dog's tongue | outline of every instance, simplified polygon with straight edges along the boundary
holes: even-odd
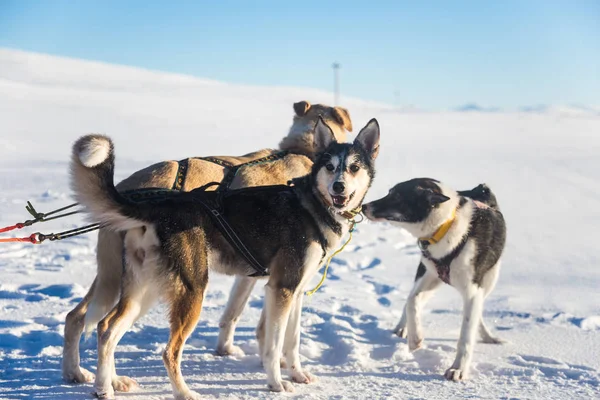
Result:
[[[347,198],[344,196],[332,196],[333,201],[334,205],[336,205],[343,206],[345,203]]]

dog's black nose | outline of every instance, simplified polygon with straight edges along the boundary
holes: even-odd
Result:
[[[333,185],[333,191],[336,193],[340,193],[344,192],[345,188],[345,186],[343,182],[335,182]]]
[[[368,207],[368,206],[369,205],[366,204],[362,205],[362,212],[366,212],[366,211]]]

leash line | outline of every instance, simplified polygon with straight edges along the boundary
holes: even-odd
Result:
[[[25,242],[35,244],[40,244],[46,240],[55,241],[66,239],[75,236],[94,231],[101,228],[101,224],[96,223],[82,227],[80,227],[65,231],[57,233],[45,234],[38,232],[34,233],[29,236],[20,238],[0,238],[0,243],[11,242]]]
[[[37,235],[35,232],[33,235],[32,233],[29,237],[17,238],[0,238],[0,243],[13,242],[28,242],[33,244],[37,244]]]
[[[323,274],[320,281],[315,288],[311,290],[306,292],[306,295],[310,297],[317,291],[319,290],[326,280],[329,267],[332,260],[336,255],[340,254],[351,241],[353,232],[355,228],[356,224],[361,222],[364,220],[356,221],[355,218],[357,214],[358,216],[360,212],[358,213],[354,213],[354,218],[350,220],[351,226],[349,230],[349,237],[347,241],[337,250],[329,257],[326,263]],[[350,213],[353,213],[353,209]]]
[[[20,229],[26,226],[22,223],[17,223],[17,224],[5,227],[6,228],[0,228],[0,233],[8,232],[16,229]]]
[[[31,220],[27,220],[24,222],[20,222],[13,225],[2,228],[0,228],[0,233],[8,232],[17,229],[21,229],[25,227],[30,226],[38,222],[43,222],[60,218],[72,215],[78,213],[79,211],[68,212],[64,214],[58,215],[48,218],[48,216],[61,212],[78,205],[78,203],[76,203],[51,211],[47,213],[43,213],[37,212],[33,206],[29,200],[26,206],[26,210],[35,218]]]
[[[31,234],[30,236],[18,238],[0,238],[0,243],[11,242],[26,242],[34,244],[39,244],[46,240],[55,241],[72,237],[78,235],[91,232],[100,228],[100,224],[97,223],[57,233],[45,234],[38,232]],[[72,211],[58,215],[54,215],[79,205],[79,203],[74,203],[46,213],[41,213],[37,211],[30,201],[27,201],[26,210],[35,218],[9,226],[0,229],[0,234],[32,225],[39,222],[44,222],[61,218],[80,213],[80,210]],[[142,201],[161,197],[166,192],[172,192],[171,190],[165,189],[138,189],[121,193],[126,197],[135,201]]]
[[[323,274],[320,281],[315,288],[311,290],[306,292],[307,297],[308,296],[312,296],[315,292],[319,290],[320,288],[324,283],[326,279],[328,270],[331,262],[333,258],[344,250],[347,244],[349,244],[352,239],[352,232],[349,232],[349,237],[347,241],[337,250],[328,258]]]
[[[36,210],[29,200],[27,201],[26,210],[35,218],[31,220],[27,220],[24,222],[20,222],[0,229],[0,233],[3,233],[33,225],[34,224],[40,222],[44,222],[68,216],[78,213],[80,211],[74,211],[51,217],[50,216],[63,211],[69,209],[78,205],[78,203],[74,203],[70,205],[51,211],[47,213],[41,213]],[[22,240],[9,240],[1,239],[0,242],[13,241],[30,241],[31,236],[28,238],[22,238]],[[10,238],[13,239],[18,239],[16,238]]]
[[[38,241],[36,244],[41,243],[46,240],[54,241],[61,240],[72,237],[78,235],[90,232],[101,228],[101,224],[97,223],[92,224],[82,227],[80,227],[65,231],[57,233],[52,233],[47,235],[41,233],[37,233],[38,237]]]

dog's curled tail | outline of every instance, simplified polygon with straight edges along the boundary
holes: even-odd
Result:
[[[85,135],[77,140],[73,146],[71,165],[71,185],[76,201],[82,205],[92,221],[102,223],[105,227],[116,230],[126,230],[143,226],[143,222],[137,219],[135,215],[135,208],[130,205],[129,201],[120,195],[114,185],[114,149],[112,141],[106,136],[98,134]]]

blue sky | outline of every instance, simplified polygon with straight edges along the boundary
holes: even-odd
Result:
[[[341,62],[341,94],[395,104],[411,104],[426,108],[448,108],[471,102],[508,108],[536,104],[600,104],[600,1],[413,1],[210,1],[56,1],[0,0],[0,46],[188,74],[227,82],[262,85],[299,86],[332,90],[332,61]]]

